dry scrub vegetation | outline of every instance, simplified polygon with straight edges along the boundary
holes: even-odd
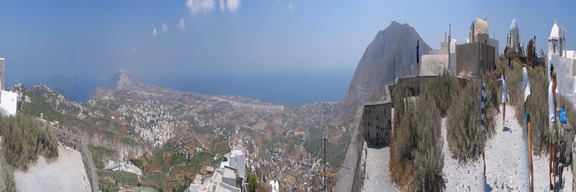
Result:
[[[440,82],[450,84],[450,79],[442,79],[450,76],[446,75],[433,81],[425,83],[421,88],[419,97],[415,97],[409,92],[403,90],[399,91],[394,100],[395,120],[395,127],[391,143],[391,160],[389,166],[393,181],[399,185],[403,190],[412,191],[438,191],[442,189],[443,183],[442,175],[443,163],[442,145],[440,129],[441,129],[441,108],[445,111],[452,98],[443,96],[434,92],[438,90],[436,87]],[[443,103],[439,103],[435,98],[439,98]],[[449,87],[442,90],[449,90],[453,87]],[[457,86],[457,82],[451,85]]]
[[[54,133],[46,126],[41,127],[29,117],[23,114],[18,114],[17,116],[5,117],[0,118],[0,133],[2,136],[2,143],[4,150],[4,154],[7,162],[15,168],[21,168],[25,170],[28,168],[28,163],[37,161],[38,155],[42,155],[50,159],[58,156],[58,148],[57,139]]]

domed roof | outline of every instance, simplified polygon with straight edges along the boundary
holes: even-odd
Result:
[[[511,23],[510,30],[519,30],[518,27],[517,23],[515,18],[514,18]]]
[[[473,29],[475,30],[474,33],[477,34],[485,33],[487,34],[489,33],[488,29],[488,25],[487,21],[480,19],[476,18],[478,19],[475,19],[474,24],[475,28]]]
[[[555,22],[552,28],[549,39],[554,39],[558,40],[560,35],[559,34],[559,28],[557,24],[555,23],[557,22]]]

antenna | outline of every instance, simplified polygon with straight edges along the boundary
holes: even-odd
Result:
[[[323,163],[323,191],[327,191],[326,182],[326,151],[327,145],[326,147],[327,135],[327,130],[323,127],[325,127],[323,123],[324,121],[324,119],[322,119],[321,128],[322,126],[322,132],[323,138],[322,136],[323,142],[324,152]]]

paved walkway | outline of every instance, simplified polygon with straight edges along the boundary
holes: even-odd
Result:
[[[74,191],[79,192],[84,191],[91,192],[90,184],[87,177],[80,152],[66,147],[59,146],[58,151],[59,156],[57,160],[53,162],[47,163],[43,156],[39,157],[35,165],[32,165],[27,172],[17,171],[14,172],[14,177],[17,189],[22,192],[31,191]]]

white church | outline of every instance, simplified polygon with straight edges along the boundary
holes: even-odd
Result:
[[[5,60],[4,58],[0,58],[0,86],[1,90],[0,97],[0,113],[4,116],[13,116],[17,114],[17,112],[18,94],[13,92],[7,91],[5,89]]]
[[[511,24],[508,36],[508,44],[507,46],[511,48],[515,48],[520,47],[521,38],[520,40],[520,38],[518,25],[516,19],[514,18],[511,23]]]
[[[552,28],[548,41],[548,52],[547,56],[548,60],[546,65],[548,73],[548,79],[550,82],[550,76],[549,71],[551,63],[556,70],[557,74],[557,80],[558,84],[557,88],[557,92],[562,94],[566,96],[571,102],[576,103],[576,71],[574,70],[576,62],[576,52],[573,50],[566,50],[566,31],[564,27],[559,27],[555,22]]]

